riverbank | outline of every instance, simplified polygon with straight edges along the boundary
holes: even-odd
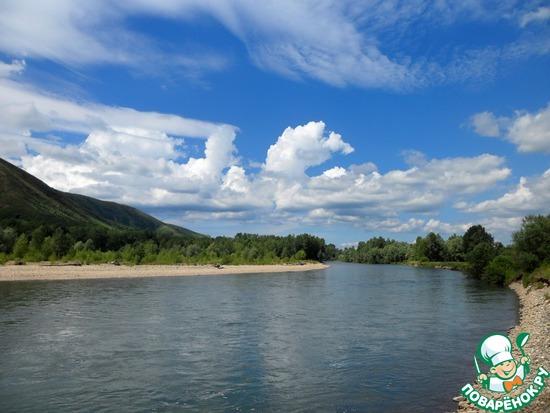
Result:
[[[195,266],[183,265],[140,265],[132,266],[107,264],[75,266],[63,265],[42,265],[38,264],[18,265],[8,265],[0,266],[0,281],[60,280],[116,278],[129,278],[177,276],[218,275],[241,274],[298,272],[324,269],[328,267],[325,263],[305,263],[300,264],[258,265],[230,265],[218,267],[211,265],[199,265]]]
[[[531,359],[531,371],[527,376],[526,382],[532,381],[538,368],[542,366],[546,369],[550,370],[550,286],[538,289],[531,287],[526,288],[518,281],[509,286],[518,296],[520,304],[519,324],[510,330],[509,335],[513,343],[520,332],[527,332],[531,335],[529,341],[525,348],[526,353]],[[548,379],[543,393],[521,412],[530,413],[546,413],[550,411],[550,383]],[[459,402],[456,412],[464,413],[483,412],[466,401],[461,395],[454,399]],[[495,398],[495,394],[482,390],[476,384],[475,388],[481,393]],[[520,387],[519,391],[513,391],[509,396],[514,397],[524,389]],[[521,357],[518,350],[514,347],[514,357]]]
[[[405,265],[422,268],[443,269],[457,271],[466,272],[468,265],[466,262],[446,261],[438,261],[440,262],[432,261],[417,261],[411,260],[405,262]]]

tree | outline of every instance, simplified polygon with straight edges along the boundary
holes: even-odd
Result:
[[[494,255],[494,248],[493,243],[485,242],[481,242],[474,247],[467,255],[467,261],[469,264],[471,274],[479,278],[484,274],[485,268],[489,262],[493,259]]]
[[[463,245],[464,253],[467,254],[473,251],[476,246],[482,243],[493,244],[494,241],[492,235],[487,232],[483,226],[479,225],[474,225],[467,230],[463,237]]]
[[[430,232],[425,239],[425,249],[424,254],[428,260],[433,261],[444,261],[446,253],[445,248],[445,244],[441,236],[432,232]]]
[[[52,236],[53,247],[54,253],[57,258],[60,258],[67,254],[74,243],[71,237],[65,233],[65,231],[61,228],[57,228]]]
[[[514,262],[511,256],[507,254],[503,254],[497,256],[489,262],[485,269],[485,271],[482,278],[487,281],[493,284],[504,285],[510,283],[515,277],[516,272],[514,268]]]
[[[420,237],[417,237],[414,245],[412,251],[412,255],[415,260],[424,261],[424,260],[428,260],[427,255],[427,245],[426,240],[422,237],[418,236]]]
[[[521,229],[513,235],[514,247],[518,254],[519,260],[522,265],[522,269],[528,271],[532,271],[543,262],[550,259],[550,215],[544,216],[541,215],[537,216],[528,216],[524,218]]]
[[[32,232],[29,248],[34,251],[39,252],[41,251],[42,244],[44,240],[47,235],[47,231],[45,227],[41,225]]]
[[[14,244],[17,238],[17,232],[12,227],[8,227],[0,231],[0,252],[6,253],[6,254],[11,252]]]
[[[306,252],[304,250],[300,250],[295,254],[294,258],[297,260],[305,260],[306,258]]]
[[[14,244],[13,249],[13,255],[18,258],[23,258],[28,251],[29,244],[28,243],[28,239],[26,235],[25,234],[21,234],[17,239]]]
[[[464,255],[463,240],[462,236],[454,234],[446,240],[447,260],[452,261],[464,261]]]

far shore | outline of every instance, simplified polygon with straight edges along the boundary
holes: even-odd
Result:
[[[327,269],[328,265],[320,263],[263,265],[225,265],[218,267],[211,265],[137,265],[133,266],[105,264],[84,265],[80,266],[72,265],[51,265],[34,263],[25,265],[0,265],[0,281],[65,280],[96,279],[124,278],[159,277],[186,276],[217,275],[242,274],[298,272]]]

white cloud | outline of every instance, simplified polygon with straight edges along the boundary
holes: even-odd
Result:
[[[550,104],[536,113],[529,113],[525,111],[518,111],[511,117],[503,117],[497,118],[492,112],[483,112],[472,116],[471,122],[476,133],[483,136],[497,137],[501,137],[516,145],[519,152],[550,152]]]
[[[473,205],[466,205],[462,207],[468,212],[482,213],[494,216],[524,215],[548,210],[550,205],[550,168],[540,176],[531,178],[521,177],[518,184],[515,188],[496,199],[483,201]]]
[[[476,133],[482,136],[492,137],[496,137],[500,136],[500,125],[498,120],[493,113],[485,111],[472,116],[471,121],[473,127]]]
[[[425,232],[433,232],[438,233],[451,234],[455,233],[460,234],[464,233],[469,227],[473,225],[473,223],[453,223],[443,222],[439,220],[433,219],[429,219],[427,223],[425,224],[424,228]]]
[[[401,90],[428,84],[494,76],[495,67],[510,58],[524,58],[536,53],[549,53],[545,40],[534,42],[518,40],[507,45],[496,45],[486,49],[472,50],[458,44],[452,59],[443,62],[438,52],[414,50],[412,54],[420,57],[413,59],[404,39],[414,40],[425,33],[418,26],[441,28],[458,22],[507,20],[523,9],[514,2],[458,2],[415,0],[404,2],[285,0],[266,0],[259,6],[256,0],[213,1],[209,0],[155,0],[123,1],[99,0],[84,3],[67,0],[5,0],[0,5],[0,50],[12,56],[49,59],[71,65],[102,64],[121,64],[142,70],[163,72],[159,66],[190,72],[221,69],[227,65],[227,58],[216,52],[202,53],[180,51],[170,54],[150,36],[135,31],[127,21],[132,18],[167,18],[184,25],[206,16],[218,22],[244,43],[251,59],[257,66],[295,79],[310,78],[338,86],[378,87]],[[536,11],[527,12],[522,18],[522,24],[546,18],[547,8],[543,7]],[[191,39],[181,39],[181,45]],[[169,45],[177,51],[179,45]],[[203,44],[198,49],[208,49]]]
[[[539,176],[527,177],[520,177],[519,182],[515,187],[497,198],[472,203],[466,202],[458,202],[454,207],[471,215],[470,220],[483,225],[499,239],[506,241],[510,239],[510,235],[515,231],[519,229],[524,216],[532,214],[546,214],[550,213],[550,169]]]
[[[482,192],[510,175],[510,170],[503,166],[505,159],[487,154],[470,158],[431,159],[424,166],[414,167],[404,170],[393,170],[383,174],[375,170],[363,170],[351,167],[338,177],[329,177],[324,174],[312,177],[303,182],[295,181],[291,184],[279,187],[275,195],[275,202],[278,209],[306,211],[317,208],[323,208],[335,211],[334,219],[349,220],[349,214],[359,217],[389,215],[404,212],[435,212],[446,202],[455,197]]]
[[[550,7],[541,6],[536,10],[528,12],[523,15],[520,20],[520,27],[524,27],[530,23],[543,22],[550,19]]]
[[[10,55],[25,58],[44,58],[70,65],[103,64],[116,64],[130,66],[135,69],[147,72],[160,72],[168,63],[172,69],[181,70],[192,76],[203,70],[219,70],[226,66],[226,59],[216,54],[205,52],[198,53],[189,51],[167,55],[154,40],[140,33],[135,32],[126,27],[125,20],[140,13],[139,2],[130,3],[106,0],[76,3],[70,0],[46,0],[38,2],[30,0],[6,0],[0,3],[0,50]]]
[[[325,176],[329,178],[339,178],[345,175],[346,175],[346,171],[344,168],[340,167],[334,167],[332,168],[327,170],[323,172],[323,176]]]
[[[6,78],[12,76],[12,75],[21,73],[25,68],[25,61],[21,60],[14,60],[10,63],[7,63],[0,61],[0,78]]]
[[[169,134],[197,137],[203,137],[213,132],[219,126],[214,123],[185,118],[178,116],[152,112],[142,112],[129,108],[108,106],[84,102],[77,102],[54,96],[12,80],[0,78],[0,128],[21,131],[47,131],[51,130],[86,133],[93,129],[101,130],[107,128],[135,128],[147,130],[161,130]]]
[[[508,139],[517,145],[520,152],[550,152],[550,105],[534,114],[526,113],[519,113],[517,114],[508,130]]]
[[[333,132],[329,132],[328,136],[325,136],[325,124],[322,122],[310,122],[305,125],[294,128],[288,127],[278,139],[276,143],[270,146],[268,150],[264,168],[266,172],[293,179],[298,179],[305,176],[305,171],[309,168],[323,163],[330,158],[332,153],[340,152],[346,154],[353,152],[353,148],[347,143],[343,141],[341,135]]]

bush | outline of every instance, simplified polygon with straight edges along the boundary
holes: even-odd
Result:
[[[493,245],[487,242],[481,242],[473,248],[474,249],[467,254],[467,261],[469,265],[469,269],[470,273],[478,278],[481,278],[483,274],[488,263],[493,259],[494,255],[494,249]]]
[[[17,239],[13,247],[13,253],[14,257],[19,258],[23,258],[26,254],[28,251],[29,244],[28,243],[28,239],[26,235],[25,234],[21,234]]]
[[[306,258],[306,254],[304,250],[300,250],[294,255],[294,259],[300,261],[305,260]]]
[[[508,285],[518,277],[518,271],[514,267],[513,259],[508,255],[499,255],[489,262],[483,274],[482,278],[490,283],[500,285]]]

